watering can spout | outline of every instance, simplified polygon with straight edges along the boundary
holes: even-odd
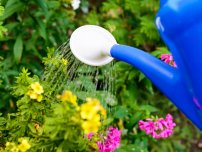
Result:
[[[168,97],[178,108],[180,110],[201,130],[202,130],[202,118],[200,114],[200,109],[195,106],[194,102],[198,102],[193,97],[193,95],[190,88],[188,88],[186,83],[183,78],[183,77],[180,73],[178,68],[175,68],[165,63],[151,55],[143,51],[136,48],[124,45],[114,45],[111,49],[111,56],[115,58],[130,64],[137,68],[142,72],[156,85],[159,90],[164,93],[164,95]]]
[[[139,49],[132,47],[124,45],[117,44],[112,47],[110,52],[112,57],[130,64],[137,68],[147,76],[157,87],[167,95],[171,93],[172,95],[172,87],[174,87],[177,83],[178,80],[179,82],[179,77],[178,70],[175,68],[163,62],[157,58]]]
[[[202,120],[201,109],[200,104],[194,94],[191,86],[187,78],[182,72],[182,67],[180,60],[177,60],[180,65],[180,67],[175,68],[163,62],[159,59],[139,49],[132,47],[124,45],[118,44],[112,35],[106,30],[98,26],[92,25],[85,25],[75,30],[71,36],[70,41],[70,47],[73,54],[81,61],[87,64],[94,66],[100,66],[111,62],[114,58],[123,61],[132,65],[137,68],[145,74],[164,94],[166,96],[202,131]],[[170,48],[173,50],[177,50],[175,46],[170,41]],[[163,36],[164,40],[169,41],[169,39]]]

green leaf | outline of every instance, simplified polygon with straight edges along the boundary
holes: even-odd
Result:
[[[170,53],[166,47],[158,47],[156,50],[151,53],[153,55],[159,58],[161,55],[162,54],[169,54]]]
[[[140,73],[139,78],[138,82],[139,80],[139,82],[143,80],[145,77],[146,76],[142,73]]]
[[[61,4],[61,3],[62,2],[58,1],[54,0],[56,1],[47,1],[47,5],[49,9],[54,9],[52,10],[60,8]]]
[[[47,39],[46,30],[46,24],[41,20],[37,19],[37,22],[39,26],[38,25],[38,30],[41,37],[44,38],[45,41]]]
[[[0,20],[3,20],[9,17],[15,13],[21,10],[22,10],[24,5],[20,2],[15,2],[17,3],[12,3],[12,5],[10,5],[7,7],[5,9],[3,16],[0,17]]]
[[[0,125],[4,125],[6,123],[6,119],[2,117],[0,117]]]
[[[48,7],[45,1],[43,0],[36,0],[36,2],[42,9],[46,14],[48,11]]]
[[[150,112],[155,112],[159,111],[156,107],[149,105],[143,105],[139,107],[140,110],[144,110]]]
[[[0,16],[2,16],[4,12],[4,7],[2,6],[0,6]]]
[[[7,2],[5,6],[7,8],[17,3],[19,3],[19,0],[7,0]]]
[[[5,25],[5,28],[7,28],[9,32],[10,31],[17,29],[15,28],[21,23],[17,22],[12,22]]]
[[[20,60],[22,55],[23,49],[23,44],[22,37],[23,36],[19,35],[16,40],[15,44],[14,45],[14,50],[13,48],[14,52],[14,57],[15,61],[19,63]]]
[[[95,85],[89,77],[80,77],[80,79],[82,83],[82,84],[87,91],[91,92],[96,90],[96,86]]]
[[[118,106],[114,114],[115,119],[116,118],[123,119],[126,115],[127,117],[128,112],[127,108],[123,106],[119,106],[119,108]]]

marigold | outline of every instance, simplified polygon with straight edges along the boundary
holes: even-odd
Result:
[[[57,98],[62,101],[65,102],[67,101],[71,103],[76,106],[77,106],[77,98],[71,91],[65,90],[61,95],[57,95]]]
[[[26,139],[22,139],[21,144],[18,145],[18,147],[21,152],[26,152],[29,148],[30,150],[31,146]]]

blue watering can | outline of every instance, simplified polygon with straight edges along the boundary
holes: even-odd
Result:
[[[106,30],[101,27],[93,25],[87,25],[80,27],[73,32],[70,39],[70,47],[74,55],[80,60],[87,64],[95,66],[100,66],[111,62],[114,58],[128,63],[134,66],[143,72],[175,105],[202,131],[202,0],[161,0],[160,9],[156,17],[155,22],[158,30],[162,38],[169,48],[177,65],[177,69],[165,63],[151,55],[143,51],[136,48],[124,45],[118,44],[112,35]]]

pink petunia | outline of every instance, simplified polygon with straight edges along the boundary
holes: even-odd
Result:
[[[89,139],[90,140],[94,134],[91,132],[87,135],[88,140]]]
[[[160,59],[166,63],[169,64],[174,67],[178,67],[177,66],[175,62],[172,55],[170,54],[161,54]]]
[[[116,128],[110,127],[109,126],[107,133],[106,139],[103,140],[105,141],[99,141],[98,140],[97,145],[99,149],[99,152],[114,152],[114,150],[118,148],[120,144],[121,136],[121,131]]]
[[[164,118],[160,118],[155,121],[150,120],[152,119],[147,119],[147,121],[140,120],[138,124],[139,124],[139,126],[140,130],[144,131],[147,134],[152,136],[152,137],[157,139],[162,138],[166,138],[172,135],[173,134],[173,130],[176,125],[173,121],[173,119],[172,115],[168,114],[167,115],[165,119]]]

